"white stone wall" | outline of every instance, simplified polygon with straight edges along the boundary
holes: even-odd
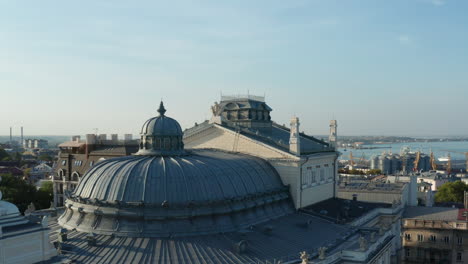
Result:
[[[334,198],[334,191],[336,175],[337,175],[335,160],[336,156],[335,153],[330,153],[324,154],[321,153],[310,155],[306,158],[306,162],[302,164],[302,173],[300,181],[301,196],[300,205],[299,207],[305,207],[330,198]]]
[[[334,152],[330,153],[318,153],[299,157],[268,145],[241,135],[227,129],[218,126],[214,126],[184,139],[185,148],[211,148],[244,153],[265,159],[270,162],[278,172],[283,183],[290,186],[290,193],[293,201],[296,208],[301,208],[334,197],[334,184],[337,173],[335,161],[336,155]],[[305,179],[310,176],[311,169],[317,172],[317,182],[313,183],[303,184]],[[324,181],[320,180],[320,176],[321,170],[324,170]]]
[[[271,161],[272,166],[276,169],[280,176],[283,184],[290,186],[290,193],[294,204],[296,208],[300,208],[301,203],[300,200],[301,199],[300,194],[301,190],[300,189],[300,183],[299,179],[300,171],[300,166],[299,161]]]
[[[400,192],[386,192],[372,191],[353,189],[344,189],[338,188],[337,193],[337,198],[352,200],[354,194],[357,194],[357,201],[370,202],[385,203],[390,204],[394,201],[404,200],[404,198]]]
[[[16,264],[15,263],[21,264],[34,263],[47,260],[56,255],[56,250],[49,242],[49,237],[48,230],[42,230],[42,231],[19,234],[11,237],[3,237],[0,241],[0,263]]]

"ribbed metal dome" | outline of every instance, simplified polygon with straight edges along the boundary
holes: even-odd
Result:
[[[284,186],[276,170],[267,162],[261,159],[243,154],[238,154],[209,150],[201,150],[189,152],[184,151],[182,139],[183,133],[178,122],[164,115],[166,111],[162,102],[158,110],[160,116],[148,120],[143,126],[141,135],[140,150],[133,156],[120,157],[102,161],[84,175],[70,198],[66,200],[66,210],[59,220],[60,226],[80,231],[111,235],[147,237],[183,236],[234,231],[290,213],[293,209],[289,196],[288,187]]]
[[[142,127],[141,134],[149,135],[162,136],[168,136],[172,135],[175,136],[179,136],[183,133],[180,125],[177,121],[172,118],[165,116],[157,116],[159,117],[154,117],[146,121]]]
[[[161,102],[158,111],[160,115],[147,120],[142,127],[141,132],[140,147],[136,155],[156,155],[160,156],[163,155],[167,156],[180,155],[184,155],[183,133],[179,123],[175,120],[169,117],[165,116],[166,109],[164,107],[163,102]]]
[[[252,156],[207,150],[201,150],[182,156],[129,156],[102,161],[84,175],[71,198],[66,203],[68,209],[58,222],[68,228],[76,228],[80,231],[131,236],[155,236],[186,235],[232,231],[281,216],[293,210],[289,198],[288,188],[283,185],[277,172],[268,162]]]
[[[275,190],[284,189],[280,179],[274,168],[265,161],[251,156],[234,154],[218,151],[198,151],[190,155],[178,157],[146,156],[142,157],[136,156],[130,156],[106,160],[99,163],[85,175],[76,189],[75,195],[82,198],[113,202],[117,200],[121,202],[141,202],[148,204],[161,205],[165,200],[170,205],[186,206],[191,202],[209,202],[240,198],[250,195],[268,192]]]
[[[144,123],[141,130],[141,134],[149,136],[149,135],[158,136],[182,136],[183,134],[180,124],[174,119],[169,117],[165,116],[166,108],[165,110],[164,106],[162,101],[158,110],[160,114],[159,116],[151,118]]]

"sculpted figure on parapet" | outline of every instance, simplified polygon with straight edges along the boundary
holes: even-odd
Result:
[[[320,260],[324,260],[326,258],[325,254],[327,249],[329,248],[325,247],[320,247],[318,248],[319,258]]]
[[[310,256],[309,255],[306,251],[302,251],[300,254],[300,259],[302,260],[301,264],[306,264],[310,263],[308,261]]]
[[[367,242],[366,238],[365,238],[362,236],[360,236],[359,241],[360,250],[362,251],[366,251],[367,249]]]
[[[215,117],[218,113],[220,109],[220,107],[218,103],[216,101],[213,106],[211,108],[213,114]]]

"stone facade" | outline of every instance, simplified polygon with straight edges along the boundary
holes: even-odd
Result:
[[[63,143],[59,145],[60,151],[59,155],[52,178],[54,195],[54,205],[57,207],[63,206],[67,193],[72,193],[78,184],[83,175],[98,162],[106,159],[129,155],[138,151],[138,141],[129,139],[119,142],[114,134],[111,140],[106,140],[103,134],[98,136],[88,133],[86,141],[81,141],[79,136],[74,136],[71,141]]]
[[[301,208],[334,197],[335,184],[337,175],[337,166],[336,162],[337,152],[325,142],[315,139],[300,132],[300,123],[297,117],[291,118],[291,129],[276,124],[271,121],[269,112],[273,110],[263,102],[242,98],[231,98],[231,101],[224,101],[212,107],[214,116],[211,121],[188,129],[184,136],[184,142],[187,149],[218,149],[249,154],[269,161],[279,173],[284,185],[289,185],[291,195],[296,208]],[[231,109],[242,109],[246,107],[251,111],[257,107],[259,111],[268,111],[267,117],[257,121],[250,114],[249,125],[244,127],[237,119],[226,120],[230,115],[225,112],[235,111]]]
[[[461,209],[453,208],[429,208],[431,207],[415,208],[410,207],[406,210],[425,210],[425,212],[419,216],[405,216],[402,225],[402,243],[404,248],[401,255],[402,263],[468,263],[468,229],[467,222],[458,218]]]

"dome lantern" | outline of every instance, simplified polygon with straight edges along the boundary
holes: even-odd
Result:
[[[182,155],[185,153],[182,139],[183,137],[183,133],[180,124],[175,120],[169,117],[165,116],[166,110],[162,101],[161,102],[158,110],[159,116],[147,120],[142,127],[141,131],[140,146],[139,151],[134,155],[148,155],[153,156],[160,155],[164,156],[177,155]]]

